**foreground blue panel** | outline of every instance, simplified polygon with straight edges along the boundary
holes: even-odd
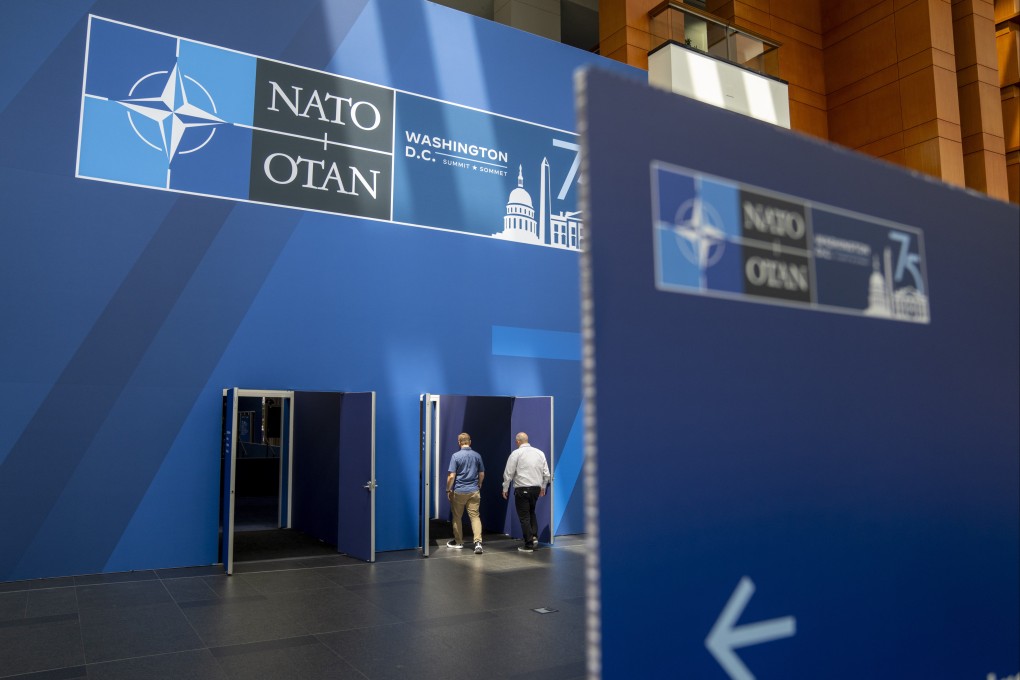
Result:
[[[586,349],[592,350],[595,418],[589,422],[597,464],[602,677],[639,677],[746,678],[1002,678],[1020,670],[1020,448],[1018,208],[910,174],[895,167],[728,112],[593,71],[580,80],[591,247],[583,267],[593,314]]]

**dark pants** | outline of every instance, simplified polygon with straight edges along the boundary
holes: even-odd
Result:
[[[516,509],[520,522],[526,547],[535,547],[532,537],[537,536],[538,528],[537,518],[535,513],[536,505],[540,492],[540,487],[515,487],[514,494]]]

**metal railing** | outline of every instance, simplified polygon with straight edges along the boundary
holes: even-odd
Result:
[[[667,0],[649,11],[651,40],[650,53],[667,43],[674,43],[773,78],[779,78],[779,50],[780,44],[745,29],[738,28],[705,11],[676,0]]]

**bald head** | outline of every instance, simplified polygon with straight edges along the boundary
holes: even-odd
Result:
[[[521,446],[529,443],[528,435],[524,432],[521,432],[516,435],[515,439],[518,446]]]

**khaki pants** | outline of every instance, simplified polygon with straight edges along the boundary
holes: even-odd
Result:
[[[482,528],[479,514],[480,502],[480,491],[468,493],[454,493],[451,500],[451,505],[454,539],[457,544],[463,544],[462,514],[466,508],[470,521],[475,543],[482,541]]]

